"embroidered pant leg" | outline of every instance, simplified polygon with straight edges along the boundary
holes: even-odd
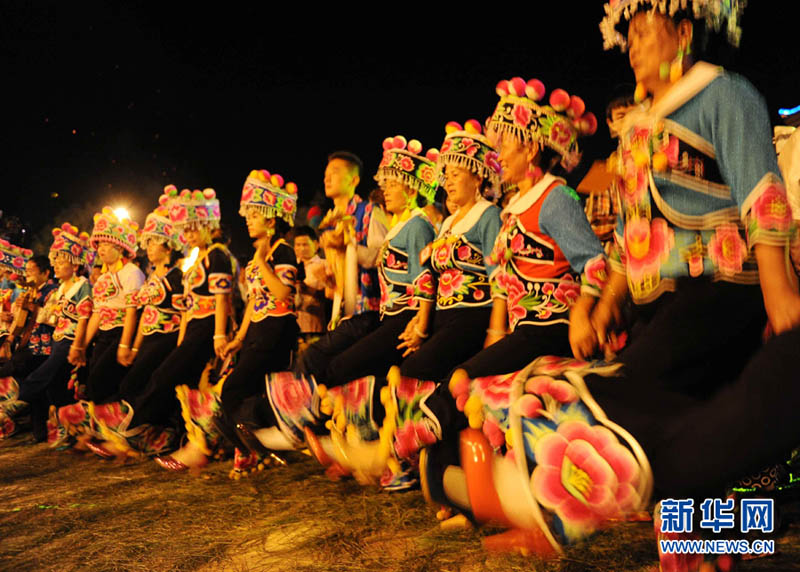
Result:
[[[622,352],[619,359],[625,366],[625,375],[642,383],[655,384],[692,395],[707,396],[712,394],[721,383],[735,378],[761,344],[761,336],[766,320],[760,288],[699,279],[681,279],[675,293],[665,295],[644,311],[654,311],[652,318],[638,329],[629,347]]]
[[[152,374],[144,391],[140,393],[133,404],[135,413],[131,426],[136,426],[146,423],[162,426],[167,425],[171,416],[178,411],[178,402],[175,395],[175,387],[181,384],[186,384],[190,387],[196,387],[207,363],[213,356],[214,316],[197,320],[191,320],[187,326],[186,333],[181,345],[173,349],[164,361]]]
[[[241,450],[246,450],[245,446],[240,442],[235,432],[236,423],[249,421],[251,417],[248,408],[241,409],[243,404],[250,396],[257,396],[266,402],[265,385],[265,377],[269,372],[286,370],[289,365],[292,351],[296,343],[298,328],[293,315],[279,318],[267,318],[259,322],[250,324],[237,364],[223,384],[221,396],[221,409],[222,415],[218,426],[226,437]]]
[[[378,328],[356,342],[343,352],[331,360],[324,378],[320,381],[331,387],[340,386],[355,379],[369,375],[373,375],[379,378],[383,378],[391,367],[401,362],[403,350],[398,350],[396,346],[402,342],[398,338],[415,314],[411,311],[404,311],[399,314],[392,316],[385,316]]]
[[[379,326],[379,317],[377,312],[365,312],[342,321],[335,329],[324,334],[318,341],[306,348],[299,358],[295,373],[314,376],[314,378],[324,383],[324,377],[329,364],[338,355]]]
[[[585,380],[592,394],[611,419],[631,432],[642,445],[651,463],[655,477],[655,485],[662,497],[694,497],[721,494],[725,486],[744,475],[758,470],[786,456],[800,441],[800,419],[796,412],[800,397],[797,370],[797,350],[800,346],[800,326],[771,340],[756,354],[739,375],[710,398],[699,400],[624,378],[596,379],[592,376]]]
[[[51,355],[36,369],[20,382],[19,400],[31,403],[37,399],[47,395],[50,386],[64,386],[52,388],[55,395],[63,395],[67,390],[66,386],[68,382],[69,374],[72,366],[68,363],[67,358],[72,341],[67,339],[55,342],[51,345]]]
[[[146,387],[152,373],[164,362],[167,357],[177,346],[178,332],[166,334],[152,334],[144,337],[136,357],[134,361],[121,381],[116,395],[107,399],[108,402],[123,400],[133,403],[136,398]]]
[[[119,327],[105,331],[98,331],[93,342],[93,348],[89,362],[89,374],[87,380],[87,398],[100,404],[116,392],[120,381],[128,369],[117,362],[117,347],[120,342],[123,328]]]
[[[491,308],[461,308],[435,312],[434,318],[433,332],[428,340],[423,343],[419,350],[406,358],[401,365],[401,375],[408,377],[439,382],[444,381],[454,367],[463,362],[480,351],[484,342],[491,312]]]
[[[555,355],[565,357],[570,357],[571,353],[568,336],[570,327],[566,324],[555,324],[547,326],[524,325],[515,329],[515,331],[494,344],[484,349],[458,367],[464,369],[471,378],[510,373],[522,369],[537,357],[545,355]]]

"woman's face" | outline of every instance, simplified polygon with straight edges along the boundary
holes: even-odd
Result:
[[[533,154],[528,147],[522,143],[515,137],[507,133],[502,136],[498,158],[502,169],[501,174],[503,182],[516,184],[525,179]]]
[[[191,225],[184,229],[183,233],[188,245],[191,247],[205,248],[211,241],[209,231],[202,227]]]
[[[103,263],[107,265],[111,265],[117,262],[122,257],[122,253],[119,247],[108,242],[100,242],[97,249],[97,253]]]
[[[250,208],[245,212],[245,219],[249,235],[252,239],[258,239],[266,237],[269,232],[274,226],[274,219],[266,217],[256,209]]]
[[[386,210],[393,214],[401,215],[410,204],[411,198],[415,196],[415,193],[405,185],[397,181],[389,181],[384,185],[383,192]]]
[[[447,165],[445,172],[445,181],[444,186],[447,196],[447,200],[455,204],[459,208],[465,205],[478,196],[479,190],[482,180],[479,176],[464,168],[451,165]]]
[[[658,82],[663,81],[660,77],[660,67],[663,62],[672,62],[676,57],[679,45],[679,35],[675,24],[667,17],[657,12],[647,11],[639,11],[633,16],[629,27],[628,36],[629,61],[637,83],[641,83],[648,87]]]
[[[170,250],[166,243],[150,238],[146,244],[146,250],[149,261],[155,265],[162,264],[169,261],[170,254]]]
[[[54,273],[56,278],[62,281],[70,279],[75,272],[75,266],[65,257],[59,255],[56,259],[53,265]]]

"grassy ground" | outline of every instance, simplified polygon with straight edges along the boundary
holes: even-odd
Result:
[[[546,562],[515,555],[493,555],[482,550],[480,538],[491,530],[442,531],[419,491],[391,495],[347,481],[330,482],[312,460],[298,453],[289,457],[289,466],[269,468],[244,480],[232,481],[226,477],[231,463],[214,463],[200,474],[171,474],[149,461],[120,466],[92,457],[52,451],[44,445],[31,445],[25,435],[0,442],[0,570],[185,571],[284,571],[362,570],[401,571],[571,571],[594,570],[641,571],[653,568],[656,558],[651,523],[625,523],[601,533],[581,545],[570,547],[562,560]],[[784,570],[800,568],[800,529],[792,525],[778,542],[779,555],[746,563],[745,570]]]

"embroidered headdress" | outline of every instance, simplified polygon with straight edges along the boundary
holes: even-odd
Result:
[[[580,136],[593,134],[597,128],[597,120],[594,114],[586,111],[584,101],[576,95],[571,96],[561,88],[553,90],[549,98],[549,105],[541,103],[545,95],[545,85],[537,79],[526,81],[519,77],[498,82],[496,91],[500,99],[494,112],[487,122],[487,129],[497,135],[508,133],[525,143],[535,141],[556,151],[561,157],[561,165],[569,171],[579,163],[581,155],[577,142]]]
[[[148,240],[155,240],[159,242],[164,242],[168,248],[179,251],[183,250],[186,244],[182,234],[170,220],[169,212],[169,208],[174,197],[170,196],[170,191],[176,188],[172,185],[165,187],[164,192],[159,198],[159,206],[147,215],[145,222],[140,234],[139,242],[142,247],[146,247]]]
[[[480,123],[474,119],[469,119],[462,127],[459,123],[452,121],[445,125],[446,135],[441,147],[437,164],[439,184],[444,184],[444,172],[447,165],[462,167],[489,181],[492,187],[498,186],[500,179],[500,166],[497,152],[482,131]]]
[[[430,203],[434,202],[438,184],[435,165],[440,151],[434,148],[429,149],[426,154],[422,155],[423,148],[421,142],[415,139],[408,141],[401,134],[394,137],[387,137],[383,143],[383,157],[374,179],[382,186],[389,181],[397,181],[416,191]]]
[[[244,217],[248,209],[255,209],[268,218],[281,218],[293,227],[297,206],[297,185],[291,181],[284,184],[284,178],[278,174],[271,174],[265,170],[252,170],[245,181],[240,202],[239,214]]]
[[[184,189],[179,192],[171,185],[165,188],[165,192],[168,196],[167,203],[169,210],[169,218],[178,231],[189,225],[201,225],[211,229],[219,228],[220,214],[220,204],[214,189],[194,190]]]
[[[49,251],[49,261],[54,265],[58,257],[66,257],[72,265],[85,265],[89,263],[91,250],[88,244],[89,234],[85,232],[79,232],[78,228],[68,222],[64,222],[59,228],[52,229],[52,234],[54,239]]]
[[[24,271],[27,262],[33,254],[31,250],[14,245],[4,239],[0,239],[0,266],[5,268],[14,272]]]
[[[138,225],[135,221],[125,218],[120,219],[109,206],[105,206],[101,212],[94,215],[94,225],[89,242],[92,248],[96,250],[100,242],[107,242],[118,246],[127,253],[128,256],[133,257],[136,255],[137,247],[137,236],[139,229]]]
[[[718,31],[724,27],[729,43],[734,46],[738,46],[741,38],[741,27],[740,22],[747,0],[610,0],[604,7],[605,15],[600,25],[605,50],[613,49],[617,45],[624,52],[627,48],[627,41],[625,35],[617,28],[623,17],[628,22],[638,10],[658,11],[672,18],[678,11],[687,11],[695,20],[704,22],[707,29]]]

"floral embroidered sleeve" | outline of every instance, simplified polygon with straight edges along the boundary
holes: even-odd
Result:
[[[211,294],[228,294],[232,292],[232,268],[230,258],[219,249],[213,249],[208,254],[208,264],[207,268],[208,276],[208,289]]]
[[[742,78],[728,75],[724,81],[715,82],[719,91],[715,99],[717,103],[710,118],[713,144],[721,174],[730,187],[732,196],[739,208],[747,233],[748,249],[759,243],[778,246],[786,246],[790,239],[792,228],[791,214],[773,146],[769,117],[764,101],[752,85]]]
[[[93,311],[93,304],[91,296],[91,288],[87,280],[72,298],[75,303],[76,312],[78,316],[78,319],[88,319],[91,315]]]
[[[419,301],[433,301],[436,297],[432,269],[429,257],[423,263],[421,259],[421,253],[435,238],[435,232],[431,225],[418,217],[414,217],[406,224],[413,225],[409,229],[408,258],[409,264],[408,273],[413,282],[414,291],[413,298]]]
[[[122,288],[122,293],[125,297],[125,307],[136,307],[138,303],[131,297],[143,287],[145,280],[144,276],[140,269],[132,263],[129,267],[125,267],[120,273],[120,284]]]
[[[298,266],[294,252],[288,245],[282,244],[276,250],[272,259],[272,265],[276,275],[282,283],[290,288],[292,292],[290,296],[293,298],[296,291],[297,286]]]
[[[539,216],[539,223],[542,230],[554,239],[575,272],[581,274],[582,293],[598,296],[607,279],[607,268],[606,257],[600,242],[590,225],[581,206],[574,190],[562,185],[552,190],[546,197]]]
[[[481,242],[480,246],[483,254],[486,271],[487,276],[491,277],[497,267],[497,263],[493,261],[492,253],[501,227],[500,210],[495,207],[489,207],[482,215],[478,223],[480,232]]]

